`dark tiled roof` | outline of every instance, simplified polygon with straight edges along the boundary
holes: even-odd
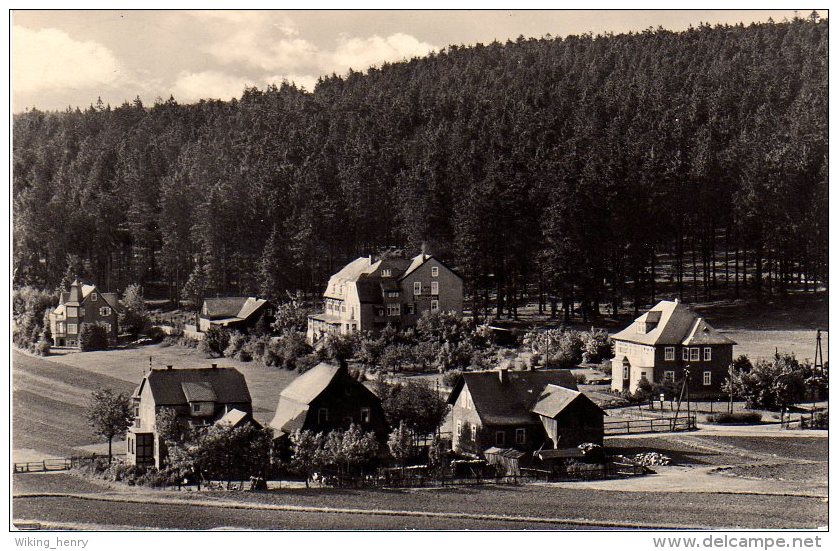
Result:
[[[217,368],[161,369],[154,369],[147,374],[145,384],[147,383],[157,406],[169,406],[186,405],[188,400],[183,387],[183,383],[196,383],[209,384],[216,397],[216,402],[221,404],[240,403],[251,403],[251,397],[244,376],[234,368]]]
[[[208,381],[203,381],[199,382],[181,382],[181,388],[188,402],[215,402],[217,397],[213,389],[212,384]]]
[[[479,372],[466,372],[448,398],[448,403],[454,404],[463,387],[467,386],[477,412],[484,424],[496,425],[536,423],[539,419],[531,410],[541,396],[545,388],[551,384],[577,391],[575,379],[569,370],[506,371],[506,380],[501,383],[499,370]]]
[[[380,281],[382,280],[375,278],[369,279],[359,279],[356,283],[358,295],[361,303],[382,303],[383,299]]]
[[[204,302],[205,309],[202,309],[201,316],[207,318],[223,318],[236,317],[249,297],[221,297],[219,298],[207,298]]]
[[[586,396],[583,393],[560,386],[550,384],[544,390],[532,410],[535,414],[550,418],[554,418],[567,408],[570,404],[578,400],[589,401],[596,409],[601,409]]]

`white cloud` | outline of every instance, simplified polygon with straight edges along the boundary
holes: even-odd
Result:
[[[367,38],[349,37],[343,37],[336,50],[329,55],[332,64],[335,69],[342,71],[351,68],[362,71],[373,65],[380,65],[384,62],[394,62],[409,59],[415,56],[423,56],[436,49],[433,45],[420,41],[411,35],[403,33],[396,33],[386,37],[375,35]]]
[[[203,50],[225,65],[238,65],[260,70],[268,74],[316,74],[344,73],[350,68],[363,71],[371,66],[425,55],[437,47],[408,34],[399,32],[386,36],[357,37],[343,34],[333,49],[322,47],[302,37],[293,21],[286,16],[269,12],[221,12],[197,12],[192,14],[217,37],[211,44],[204,46]]]
[[[234,97],[240,97],[245,87],[250,85],[245,78],[239,77],[216,71],[209,70],[195,73],[183,72],[179,75],[172,87],[172,93],[179,102],[193,102],[203,99],[217,99],[228,100]]]
[[[61,30],[50,28],[34,30],[19,26],[13,26],[13,85],[16,93],[26,93],[44,90],[83,88],[92,88],[117,84],[121,77],[119,64],[109,49],[95,41],[77,41]]]

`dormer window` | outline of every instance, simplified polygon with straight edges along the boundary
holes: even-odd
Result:
[[[391,269],[382,269],[381,275],[383,276],[381,277],[391,277]]]
[[[637,323],[636,326],[636,333],[641,334],[645,334],[646,332],[646,324],[644,323]]]

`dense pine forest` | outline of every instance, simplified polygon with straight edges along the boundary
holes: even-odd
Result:
[[[286,84],[264,90],[245,89],[240,100],[180,105],[173,100],[102,105],[56,112],[33,110],[13,116],[14,283],[53,288],[68,274],[89,278],[105,290],[120,290],[135,282],[171,298],[240,293],[285,297],[287,292],[320,293],[329,275],[352,258],[394,247],[413,252],[424,246],[462,274],[475,312],[513,314],[525,295],[547,312],[572,309],[586,318],[621,305],[641,306],[660,296],[664,282],[684,300],[707,300],[719,293],[758,295],[827,286],[828,22],[814,17],[788,22],[733,26],[701,26],[677,33],[661,29],[620,35],[553,37],[447,48],[426,57],[321,79],[312,94]]]

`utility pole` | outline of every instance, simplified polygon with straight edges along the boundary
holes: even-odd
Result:
[[[816,336],[816,348],[814,360],[814,364],[813,368],[815,372],[820,368],[821,375],[823,373],[823,369],[824,365],[823,359],[821,330],[819,329]]]
[[[731,363],[729,366],[729,413],[733,414],[733,383],[734,369],[734,365]]]

